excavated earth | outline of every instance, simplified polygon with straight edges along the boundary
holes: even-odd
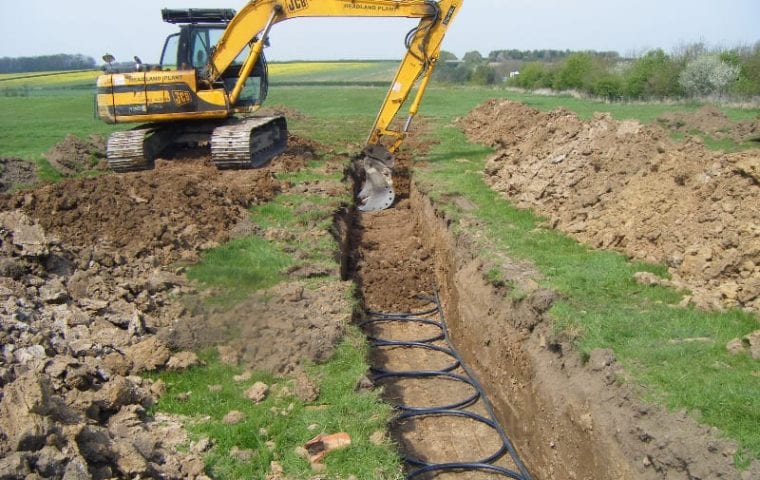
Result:
[[[399,200],[392,209],[356,215],[350,230],[348,267],[346,273],[356,282],[365,310],[372,312],[399,313],[421,312],[432,307],[430,301],[421,297],[437,294],[436,266],[441,260],[435,246],[425,239],[432,233],[424,228],[416,211],[417,205],[410,200],[409,166],[412,162],[408,156],[402,155],[396,159],[397,164],[394,185]],[[431,415],[391,423],[390,433],[403,455],[434,464],[461,462],[474,463],[497,452],[503,444],[496,431],[479,422],[453,415]],[[391,377],[378,381],[376,387],[382,388],[384,399],[394,405],[418,408],[426,408],[452,404],[467,398],[475,390],[460,382],[445,378],[421,379]],[[452,363],[452,358],[433,349],[385,346],[370,348],[369,362],[374,369],[397,372],[442,370]],[[365,333],[371,337],[400,341],[415,341],[435,336],[439,331],[427,324],[390,322],[365,325]],[[416,475],[421,479],[457,479],[476,480],[495,477],[487,472],[469,471],[455,471]],[[481,416],[489,416],[481,400],[463,409]],[[509,456],[504,456],[493,464],[518,471]],[[460,366],[449,373],[467,376]],[[445,341],[431,342],[436,347],[447,348]],[[426,147],[418,143],[413,149],[418,152]],[[408,474],[417,468],[409,464]],[[440,320],[437,315],[425,318]]]
[[[201,252],[240,233],[268,235],[250,224],[247,208],[295,187],[274,177],[275,172],[296,171],[315,155],[315,144],[293,136],[289,150],[267,168],[249,171],[219,172],[205,157],[178,152],[174,161],[157,161],[155,171],[74,179],[0,196],[0,459],[0,478],[176,478],[206,478],[203,457],[207,444],[191,444],[179,419],[145,413],[166,390],[162,382],[140,378],[139,373],[161,369],[182,369],[200,363],[193,349],[216,344],[224,361],[244,364],[252,369],[299,375],[299,365],[329,357],[351,313],[345,281],[312,291],[305,289],[297,271],[288,282],[250,298],[231,312],[213,312],[181,299],[200,297],[184,275],[184,266],[197,260]],[[50,151],[68,159],[67,164],[91,170],[92,140],[78,142],[70,137]],[[342,189],[316,182],[298,188],[333,195],[343,194]],[[3,180],[14,185],[21,182],[11,168],[17,161],[6,159]],[[343,170],[343,158],[325,168]]]
[[[31,163],[15,158],[0,157],[0,192],[6,192],[15,186],[24,185],[31,185],[37,182],[37,177],[35,169]]]
[[[290,232],[260,231],[247,220],[247,208],[285,190],[340,195],[341,186],[314,184],[292,186],[275,178],[273,172],[298,170],[315,154],[315,144],[293,137],[289,151],[269,167],[253,171],[218,172],[205,157],[179,152],[172,161],[158,161],[154,171],[76,179],[0,196],[0,478],[205,478],[202,445],[190,444],[179,419],[145,414],[166,389],[162,382],[143,379],[138,374],[158,369],[181,369],[199,363],[192,349],[217,344],[223,360],[297,377],[301,363],[328,358],[350,312],[347,281],[317,290],[306,289],[299,279],[310,276],[311,266],[294,269],[288,282],[250,298],[230,312],[214,312],[177,299],[196,296],[196,287],[184,278],[185,265],[197,261],[201,252],[241,233],[277,238]],[[594,351],[587,362],[553,334],[547,312],[557,295],[539,287],[539,275],[531,266],[500,258],[506,278],[523,293],[516,297],[486,281],[477,228],[468,229],[466,214],[456,235],[449,228],[452,222],[408,176],[396,181],[403,195],[393,210],[353,217],[346,228],[344,276],[358,282],[364,304],[369,310],[406,311],[424,307],[417,294],[439,291],[454,345],[478,376],[523,461],[536,479],[760,479],[760,464],[739,473],[732,464],[738,447],[684,413],[672,414],[638,400],[636,394],[616,381],[622,373],[611,351]],[[518,204],[542,212],[555,227],[597,247],[621,249],[633,257],[669,263],[674,285],[688,287],[694,294],[685,300],[708,307],[739,306],[757,311],[760,268],[757,153],[724,154],[707,151],[696,137],[676,144],[662,127],[615,121],[601,114],[586,123],[564,110],[544,114],[511,102],[492,101],[461,121],[473,139],[497,147],[485,174],[490,184]],[[434,460],[461,460],[494,447],[488,433],[454,422],[404,426],[392,434],[404,451]],[[68,140],[48,154],[64,152],[57,163],[76,171],[98,169],[96,140]],[[401,384],[381,385],[388,399],[437,404],[463,394],[442,383],[428,391]],[[408,367],[419,360],[409,353],[385,351],[369,358],[377,365]],[[24,170],[14,159],[4,159],[5,171]],[[417,339],[421,332],[412,329],[395,333]],[[331,169],[343,169],[345,158],[336,157]],[[410,151],[424,151],[425,146],[408,143]],[[3,185],[25,183],[2,176]],[[422,358],[423,366],[436,367],[434,359]]]
[[[488,183],[520,207],[530,208],[547,217],[552,226],[593,247],[619,250],[634,258],[667,264],[675,286],[689,289],[693,294],[683,300],[705,308],[739,307],[760,313],[760,150],[726,153],[708,150],[699,137],[691,136],[681,142],[672,140],[669,131],[657,125],[646,125],[633,121],[616,121],[607,114],[596,114],[588,122],[563,109],[543,113],[515,102],[493,100],[472,111],[461,124],[472,140],[493,146],[497,151],[488,160],[485,172]],[[693,126],[712,131],[722,130],[728,120],[707,108],[687,117]],[[759,133],[753,129],[744,139],[757,139]],[[719,130],[707,124],[721,119]],[[742,124],[736,127],[743,131],[748,129]]]

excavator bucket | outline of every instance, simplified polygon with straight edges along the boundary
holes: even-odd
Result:
[[[366,146],[363,152],[363,156],[359,161],[359,166],[362,171],[363,183],[358,195],[359,203],[358,210],[365,212],[384,210],[391,206],[395,198],[392,179],[392,170],[394,163],[394,157],[384,146],[377,144]]]

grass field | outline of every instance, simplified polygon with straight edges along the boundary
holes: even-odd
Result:
[[[709,313],[672,307],[679,297],[674,292],[658,287],[642,287],[631,280],[634,271],[647,270],[663,273],[664,266],[634,264],[617,254],[589,249],[557,233],[540,227],[540,220],[529,212],[516,209],[489,189],[480,176],[489,148],[468,143],[462,134],[452,126],[454,120],[489,98],[511,98],[542,110],[565,107],[588,119],[595,111],[608,111],[617,119],[636,119],[650,123],[664,111],[693,110],[698,105],[630,104],[610,104],[562,96],[538,96],[497,89],[433,85],[420,110],[439,144],[427,155],[428,167],[418,170],[417,176],[437,199],[456,194],[466,197],[479,207],[472,214],[482,223],[483,232],[494,247],[535,264],[546,278],[546,285],[561,292],[564,299],[552,309],[557,328],[575,331],[579,348],[586,353],[595,348],[611,348],[649,399],[675,409],[686,409],[706,424],[718,427],[729,437],[739,440],[745,449],[736,456],[738,465],[760,455],[760,396],[755,363],[744,356],[728,356],[723,345],[729,340],[758,328],[757,318],[741,312]],[[112,128],[92,118],[92,95],[81,82],[69,89],[32,83],[35,94],[24,97],[3,96],[0,81],[0,155],[39,161],[43,153],[68,133],[83,135],[109,132]],[[386,89],[368,86],[345,87],[295,85],[312,77],[307,67],[283,66],[280,81],[294,85],[272,86],[269,105],[284,105],[304,113],[304,118],[290,121],[293,132],[333,146],[338,151],[357,151],[364,141]],[[734,120],[756,117],[760,110],[723,109]],[[704,336],[715,340],[710,343],[675,343],[668,340]],[[322,65],[322,79],[338,74]],[[469,162],[463,169],[462,158]]]
[[[541,220],[529,212],[515,209],[488,188],[480,175],[490,149],[469,143],[450,123],[488,98],[498,97],[522,101],[542,111],[562,107],[575,111],[583,118],[589,118],[597,111],[609,111],[616,119],[635,119],[650,123],[665,111],[697,109],[699,105],[625,104],[614,105],[559,96],[546,97],[482,88],[446,88],[438,86],[430,89],[421,109],[440,143],[427,159],[429,167],[418,170],[417,175],[437,198],[465,196],[479,206],[474,215],[487,226],[485,232],[495,247],[536,264],[546,278],[547,286],[560,291],[565,299],[552,310],[557,328],[572,331],[581,350],[588,353],[595,348],[612,348],[648,399],[675,409],[685,409],[707,424],[717,426],[727,435],[740,441],[745,448],[735,459],[740,466],[750,458],[760,456],[760,398],[753,360],[727,355],[724,346],[727,341],[757,329],[757,318],[738,311],[714,313],[674,308],[682,296],[664,288],[643,287],[632,281],[635,271],[666,272],[665,266],[632,263],[619,254],[591,250],[556,232],[540,228]],[[320,88],[321,97],[310,94],[315,90],[308,87],[287,87],[272,92],[272,101],[303,111],[308,118],[293,124],[298,133],[344,148],[356,147],[374,118],[374,107],[383,99],[384,89],[365,89]],[[758,110],[725,109],[732,119],[752,118],[760,114]],[[672,341],[697,337],[709,337],[715,341],[707,344]],[[470,162],[463,171],[462,158]]]
[[[340,83],[345,82],[356,83],[389,83],[394,78],[399,62],[393,61],[369,62],[311,62],[273,63],[269,65],[270,79],[273,85],[292,83]]]
[[[530,262],[538,267],[545,279],[545,285],[559,292],[563,298],[550,311],[558,331],[570,332],[584,354],[596,348],[611,348],[646,398],[674,409],[686,409],[702,421],[718,427],[730,437],[740,440],[748,451],[739,455],[737,461],[741,464],[745,455],[760,457],[760,398],[757,378],[752,375],[757,369],[756,361],[747,356],[734,356],[726,353],[725,344],[758,328],[758,318],[736,310],[722,313],[675,307],[683,295],[670,289],[639,285],[633,278],[635,272],[646,270],[665,277],[668,271],[664,266],[632,262],[620,254],[590,249],[553,230],[542,227],[543,220],[528,211],[514,208],[486,186],[481,175],[487,154],[482,147],[468,144],[460,131],[442,124],[437,134],[440,141],[428,159],[430,167],[418,171],[417,177],[434,196],[440,199],[464,196],[477,205],[477,209],[469,213],[485,226],[484,231],[493,249]],[[709,342],[680,341],[688,338],[710,338]],[[482,255],[486,261],[493,252],[487,249]],[[455,217],[463,214],[449,204]]]

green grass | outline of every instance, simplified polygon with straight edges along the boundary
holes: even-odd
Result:
[[[717,426],[728,436],[740,441],[749,456],[760,457],[760,398],[756,367],[747,356],[731,356],[725,350],[726,341],[755,330],[758,325],[756,317],[736,310],[724,313],[706,312],[676,307],[683,294],[661,287],[640,285],[633,280],[636,271],[650,271],[662,276],[667,276],[666,266],[631,262],[622,255],[590,249],[557,232],[540,228],[542,220],[530,212],[514,208],[488,187],[481,178],[485,157],[492,152],[488,147],[469,144],[459,130],[450,126],[450,122],[490,98],[496,97],[522,101],[537,109],[546,111],[561,107],[570,109],[586,120],[599,111],[609,112],[618,120],[633,119],[653,123],[663,112],[695,110],[699,105],[631,104],[608,104],[567,97],[548,97],[514,93],[496,89],[433,87],[426,96],[421,111],[436,127],[439,144],[427,158],[428,167],[419,169],[417,176],[446,210],[457,209],[444,200],[461,194],[479,206],[475,212],[455,212],[454,218],[472,214],[483,223],[492,248],[535,264],[545,277],[546,285],[561,292],[565,299],[552,309],[556,329],[573,335],[581,352],[586,354],[595,348],[612,348],[631,376],[631,382],[642,386],[642,396],[674,409],[686,409],[706,424]],[[302,110],[309,118],[309,123],[296,125],[307,134],[340,144],[363,132],[359,125],[371,125],[375,109],[384,96],[384,89],[320,89],[321,99],[309,94],[309,87],[280,89],[278,102]],[[731,119],[738,120],[757,116],[758,110],[724,109]],[[684,340],[698,337],[709,338],[708,342],[689,342]],[[348,130],[335,132],[334,125],[337,121]],[[733,150],[735,145],[723,144],[722,149]]]
[[[634,272],[649,271],[665,277],[666,267],[634,262],[617,253],[593,250],[555,231],[540,227],[544,220],[527,211],[515,208],[485,185],[481,174],[488,149],[468,143],[461,132],[454,128],[442,125],[437,136],[440,142],[427,158],[429,167],[418,170],[417,179],[440,198],[462,195],[479,207],[468,213],[483,223],[490,243],[486,248],[509,253],[510,257],[531,261],[545,277],[545,285],[561,293],[563,299],[551,311],[557,330],[571,334],[582,352],[587,353],[596,348],[612,348],[637,384],[645,385],[643,396],[674,409],[687,409],[707,424],[716,426],[729,436],[738,440],[756,457],[760,456],[760,394],[760,380],[752,375],[758,367],[749,357],[728,355],[724,345],[730,340],[758,329],[757,317],[735,310],[722,313],[676,307],[683,294],[666,288],[638,284],[633,277]],[[703,342],[683,341],[691,338],[708,338]]]
[[[189,267],[187,273],[188,278],[214,290],[208,303],[221,307],[229,307],[237,303],[254,291],[269,288],[286,279],[286,271],[290,266],[305,265],[320,267],[326,271],[334,271],[338,262],[336,241],[328,234],[333,222],[333,214],[340,205],[350,200],[347,195],[329,196],[314,194],[279,194],[270,201],[250,208],[251,219],[265,236],[268,231],[273,231],[274,240],[268,240],[259,235],[235,239],[222,246],[204,252],[200,262]],[[278,179],[295,184],[322,179],[339,180],[340,174],[323,174],[313,171],[322,165],[322,161],[311,161],[307,167],[299,171],[277,174]],[[317,232],[304,241],[305,236],[311,232]]]
[[[84,138],[92,134],[106,135],[122,127],[109,126],[93,117],[93,98],[80,92],[63,90],[54,95],[47,95],[24,97],[8,97],[0,96],[0,156],[19,158],[33,162],[36,166],[39,179],[43,181],[56,181],[62,178],[59,172],[53,168],[44,156],[53,146],[63,141],[69,133]]]
[[[690,134],[701,138],[707,148],[714,151],[720,151],[730,153],[746,150],[760,148],[760,144],[756,141],[750,141],[738,143],[730,138],[717,138],[707,133],[696,131],[692,131]],[[671,135],[676,141],[685,139],[687,135],[677,132]]]
[[[355,392],[356,381],[367,372],[367,345],[362,335],[355,327],[347,327],[348,331],[333,357],[323,364],[309,366],[306,371],[320,386],[320,397],[309,405],[291,395],[278,395],[281,386],[289,380],[259,373],[243,384],[235,383],[232,376],[240,373],[240,369],[221,364],[208,351],[204,356],[207,366],[180,373],[165,372],[159,375],[169,386],[167,394],[160,401],[155,410],[187,417],[186,425],[194,438],[208,437],[215,447],[206,455],[207,470],[216,478],[227,479],[264,478],[274,459],[281,464],[288,478],[309,478],[312,474],[309,463],[294,450],[319,433],[348,432],[353,444],[348,448],[330,453],[325,460],[326,474],[331,478],[346,478],[351,475],[361,478],[400,479],[400,460],[394,446],[388,442],[378,445],[370,441],[371,434],[385,430],[392,409],[379,400],[377,393]],[[319,266],[334,274],[306,282],[308,287],[338,280],[337,246],[328,232],[332,225],[334,212],[348,197],[313,194],[280,194],[270,201],[250,208],[251,218],[263,236],[275,231],[270,241],[258,236],[245,237],[206,252],[200,263],[188,268],[188,277],[214,290],[208,301],[213,306],[228,308],[255,291],[267,288],[286,279],[285,270],[291,266]],[[305,170],[278,174],[278,179],[296,184],[324,180],[339,180],[340,174],[318,173],[325,159],[309,161]],[[271,394],[261,405],[255,405],[244,398],[243,392],[257,380],[273,385]],[[231,410],[243,412],[246,420],[236,425],[225,425],[221,418]],[[250,461],[242,461],[229,454],[233,447],[254,451]],[[208,385],[221,385],[221,391],[211,391]],[[187,400],[179,399],[177,395],[192,392]],[[208,416],[210,421],[197,421]]]
[[[523,94],[497,89],[432,85],[419,111],[435,129],[439,145],[429,155],[428,167],[420,169],[416,176],[456,219],[475,215],[494,250],[534,263],[544,276],[546,285],[562,292],[564,300],[551,310],[557,328],[573,334],[582,353],[601,347],[612,348],[646,397],[675,409],[687,409],[707,424],[720,428],[725,434],[740,441],[746,451],[739,454],[737,463],[760,457],[760,379],[752,375],[758,367],[745,356],[729,356],[725,351],[725,342],[759,328],[757,318],[740,312],[710,313],[674,307],[681,294],[663,288],[635,284],[631,275],[642,270],[664,274],[664,266],[631,263],[621,255],[593,250],[540,226],[542,220],[528,211],[516,209],[485,185],[481,172],[490,148],[469,144],[451,122],[489,98],[509,98],[545,111],[564,106],[587,119],[597,111],[609,111],[617,119],[636,119],[650,123],[666,111],[697,109],[698,105],[632,104],[609,104],[566,97]],[[70,87],[29,87],[29,97],[0,97],[0,154],[39,161],[41,155],[70,132],[80,135],[108,132],[111,128],[92,118],[92,92],[86,83]],[[285,105],[303,112],[307,118],[290,122],[293,132],[328,144],[340,153],[359,151],[387,89],[378,87],[343,87],[273,86],[269,103]],[[238,285],[247,285],[244,289],[264,288],[282,279],[282,270],[294,261],[290,252],[305,243],[294,240],[275,243],[246,238],[207,253],[202,264],[190,269],[191,276],[206,284],[232,290]],[[300,204],[318,201],[300,196],[283,196],[251,212],[261,228],[323,228],[329,220],[308,211],[294,213]],[[327,262],[333,247],[329,241],[305,253],[314,262]],[[462,194],[478,207],[474,212],[460,212],[445,199]],[[760,110],[723,109],[732,120],[755,118]],[[308,181],[313,172],[287,174],[282,177],[297,182]],[[696,337],[709,338],[704,342],[683,342]],[[236,268],[237,260],[247,262],[245,268]]]
[[[186,417],[188,429],[193,439],[206,438],[212,440],[213,447],[206,457],[208,471],[217,479],[241,479],[264,478],[272,461],[277,460],[290,478],[308,478],[312,474],[308,461],[298,456],[294,450],[319,433],[347,432],[353,441],[350,447],[330,453],[325,460],[326,474],[331,476],[386,479],[398,478],[400,460],[390,445],[375,445],[369,439],[374,432],[383,431],[391,413],[390,407],[382,403],[374,392],[355,393],[356,382],[366,371],[366,347],[360,332],[352,328],[339,346],[333,358],[325,364],[312,366],[307,369],[308,374],[320,386],[320,397],[308,404],[291,395],[283,395],[281,390],[288,380],[258,373],[246,382],[235,382],[232,377],[243,372],[242,368],[221,364],[210,351],[202,354],[206,366],[179,373],[167,372],[153,376],[167,383],[167,392],[153,410]],[[269,395],[261,404],[255,404],[244,397],[245,390],[259,380],[271,386]],[[243,411],[245,420],[235,425],[223,424],[222,419],[231,410]],[[250,461],[242,461],[230,455],[232,447],[254,451]],[[211,391],[210,385],[221,386],[221,390]],[[186,401],[179,395],[191,392]]]
[[[252,236],[232,240],[227,244],[204,252],[199,263],[191,266],[187,272],[188,278],[216,291],[212,303],[220,305],[231,305],[245,298],[253,291],[272,287],[284,279],[283,270],[294,263],[293,259],[278,246],[260,237]]]

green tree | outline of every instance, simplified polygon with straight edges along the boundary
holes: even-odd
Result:
[[[473,72],[470,81],[475,84],[480,85],[492,85],[497,83],[498,77],[497,73],[495,69],[487,65],[478,65]]]
[[[484,57],[477,51],[469,51],[463,56],[463,60],[466,65],[473,67],[484,63]]]
[[[467,83],[470,79],[472,75],[472,71],[462,63],[452,62],[439,62],[435,69],[434,76],[435,80],[447,83],[462,84]]]
[[[587,53],[574,53],[566,58],[556,75],[553,87],[558,90],[575,89],[581,90],[590,85],[594,67],[594,63],[591,55]]]
[[[520,73],[511,79],[510,79],[509,84],[519,87],[529,89],[544,88],[543,80],[547,75],[547,69],[543,63],[539,62],[531,62],[526,64],[520,69]]]
[[[605,73],[594,80],[591,86],[591,93],[597,96],[606,98],[610,100],[614,100],[618,99],[623,95],[624,87],[623,80],[620,76],[609,73]]]
[[[656,49],[648,52],[643,56],[636,60],[626,74],[624,92],[627,96],[639,98],[644,97],[664,97],[680,95],[681,91],[678,80],[682,67],[681,63],[671,58],[661,49]]]
[[[457,61],[458,57],[453,53],[445,50],[441,50],[439,56],[439,61],[443,62],[450,61]]]
[[[760,95],[760,41],[755,46],[741,49],[737,49],[730,52],[724,52],[720,57],[723,62],[740,66],[739,76],[735,83],[731,86],[731,91],[736,94],[744,96],[749,96]]]

